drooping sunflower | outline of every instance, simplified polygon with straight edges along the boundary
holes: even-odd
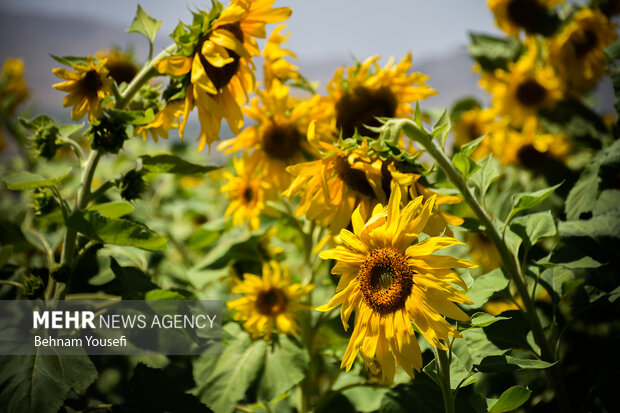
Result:
[[[286,170],[295,177],[284,195],[289,197],[301,192],[301,197],[296,212],[297,217],[305,214],[309,220],[315,220],[322,226],[329,226],[332,234],[336,234],[340,229],[346,227],[350,223],[352,213],[358,205],[363,204],[366,210],[371,210],[379,201],[387,199],[382,183],[383,176],[381,172],[380,159],[369,161],[365,154],[366,140],[358,150],[346,151],[340,148],[327,138],[319,139],[315,133],[315,125],[313,121],[308,128],[308,141],[313,148],[321,154],[319,159],[290,166]]]
[[[529,41],[526,53],[516,62],[509,63],[507,70],[497,69],[492,76],[481,77],[480,85],[492,94],[493,106],[497,113],[508,118],[512,127],[521,127],[527,122],[536,124],[536,116],[539,110],[551,108],[564,96],[560,81],[557,77],[553,68],[547,65],[541,66],[539,62],[539,51],[534,41]]]
[[[325,111],[329,108],[334,112],[334,134],[346,138],[352,137],[357,129],[360,135],[375,138],[379,135],[363,125],[374,127],[381,126],[375,117],[405,117],[414,113],[413,104],[437,93],[425,83],[430,77],[421,73],[409,73],[412,65],[410,52],[402,61],[395,65],[392,57],[382,69],[378,63],[380,56],[370,57],[365,61],[347,69],[341,67],[336,71],[332,80],[328,83],[327,88],[329,94],[325,99]]]
[[[566,25],[557,36],[549,41],[549,64],[555,67],[566,88],[579,91],[589,90],[600,80],[604,73],[606,66],[606,60],[603,50],[617,39],[618,35],[616,31],[617,25],[598,10],[585,8],[575,14],[570,24]]]
[[[511,36],[518,37],[521,29],[528,33],[539,33],[547,35],[552,34],[553,26],[555,22],[550,12],[556,6],[564,0],[488,0],[488,6],[495,16],[496,23],[500,29]]]
[[[226,119],[233,133],[238,134],[243,126],[243,117],[240,106],[247,102],[248,94],[254,91],[255,85],[252,56],[258,56],[260,52],[255,38],[266,38],[265,24],[281,22],[290,16],[291,8],[271,8],[275,0],[233,0],[226,8],[220,11],[221,5],[209,14],[203,12],[195,13],[193,25],[179,28],[174,32],[179,54],[161,59],[153,65],[162,74],[184,77],[186,88],[183,119],[179,131],[182,139],[189,114],[196,106],[201,126],[198,150],[202,150],[205,144],[209,144],[219,139],[219,132],[222,119]]]
[[[113,48],[108,50],[100,50],[95,55],[96,58],[101,60],[106,59],[105,66],[109,73],[109,76],[119,85],[123,83],[130,83],[138,72],[138,68],[134,61],[133,54],[130,52],[120,50],[116,48]]]
[[[226,216],[232,215],[233,226],[240,226],[246,221],[250,230],[255,230],[259,228],[260,222],[260,215],[265,209],[265,203],[273,194],[270,186],[252,165],[248,166],[243,159],[233,159],[233,164],[236,174],[236,176],[228,172],[224,172],[224,177],[228,182],[222,186],[221,192],[226,193],[227,197],[231,202],[225,212]]]
[[[100,116],[102,112],[102,108],[100,104],[106,95],[110,94],[113,81],[108,75],[108,71],[105,67],[106,59],[95,62],[92,55],[88,55],[86,64],[72,64],[74,71],[69,71],[63,68],[57,68],[53,69],[53,73],[66,81],[52,85],[54,88],[69,93],[63,99],[63,106],[68,107],[73,106],[71,116],[73,120],[81,120],[87,112],[91,121]]]
[[[264,67],[264,76],[263,74],[265,88],[269,88],[272,79],[277,79],[283,81],[290,79],[299,79],[298,67],[284,58],[286,57],[297,58],[296,54],[289,50],[282,47],[281,45],[288,40],[289,33],[281,33],[286,27],[286,25],[279,25],[274,29],[265,46],[262,54],[265,59]]]
[[[422,366],[422,355],[414,332],[413,324],[432,346],[445,349],[450,337],[460,337],[459,332],[443,316],[462,321],[470,319],[455,303],[472,303],[455,285],[465,290],[465,284],[453,268],[474,268],[473,263],[452,256],[433,255],[435,251],[461,243],[452,237],[432,237],[419,242],[419,236],[424,230],[432,211],[435,200],[434,196],[424,203],[422,197],[418,197],[402,208],[400,188],[394,186],[387,206],[377,205],[370,218],[364,217],[361,208],[356,209],[352,217],[353,232],[343,229],[340,233],[341,246],[321,252],[320,258],[337,260],[332,272],[341,276],[336,293],[329,303],[318,308],[319,311],[328,311],[340,305],[343,325],[347,329],[350,315],[355,310],[355,325],[341,365],[348,372],[359,352],[372,374],[379,374],[386,383],[392,383],[397,363],[413,378],[413,369],[420,370]]]
[[[306,295],[313,289],[313,285],[304,285],[291,282],[289,267],[282,267],[275,261],[263,264],[262,277],[254,274],[244,274],[243,281],[238,282],[230,291],[235,294],[242,294],[242,297],[227,303],[229,309],[234,312],[233,319],[243,322],[244,329],[249,332],[254,339],[263,336],[268,341],[273,333],[281,333],[293,335],[298,331],[298,325],[295,319],[295,312],[309,308],[300,303],[301,298]]]

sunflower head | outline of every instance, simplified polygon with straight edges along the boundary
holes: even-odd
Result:
[[[294,335],[299,330],[294,313],[309,308],[301,303],[301,299],[313,289],[313,285],[304,285],[291,282],[291,277],[288,267],[282,267],[276,261],[263,264],[262,276],[251,274],[244,274],[243,280],[238,282],[230,291],[234,294],[242,294],[240,298],[227,303],[228,308],[234,312],[233,319],[243,322],[243,326],[255,339],[262,336],[267,340],[275,333],[280,333]]]
[[[178,128],[180,118],[183,113],[183,100],[174,100],[169,102],[157,112],[153,121],[145,125],[138,126],[134,128],[134,136],[142,135],[144,141],[148,138],[148,134],[150,133],[154,141],[158,142],[159,138],[167,139],[170,129]]]
[[[92,55],[88,55],[87,62],[72,64],[73,71],[69,71],[63,68],[57,68],[53,69],[53,73],[66,81],[54,84],[53,87],[69,94],[63,100],[63,107],[73,107],[71,116],[73,120],[81,120],[87,112],[89,115],[89,119],[93,120],[100,116],[102,112],[101,102],[110,92],[113,81],[108,75],[108,71],[105,67],[106,59],[96,61]]]
[[[123,83],[130,83],[138,72],[138,68],[134,61],[134,58],[132,53],[113,48],[108,50],[101,50],[96,53],[95,57],[100,60],[106,60],[104,65],[108,72],[109,76],[119,85]]]
[[[604,48],[611,44],[618,36],[616,29],[617,25],[606,17],[600,10],[585,8],[575,14],[572,21],[553,39],[549,41],[549,61],[557,70],[560,77],[567,87],[581,91],[591,89],[603,76],[606,66],[606,60],[603,52]]]
[[[24,63],[22,59],[8,57],[0,70],[0,112],[8,116],[14,116],[16,108],[28,98],[29,94],[24,75]]]
[[[552,9],[564,0],[488,0],[488,6],[495,16],[496,24],[506,33],[517,38],[521,30],[531,34],[541,34],[547,36],[552,35],[557,28],[559,23],[559,19],[554,13]]]
[[[408,54],[402,61],[395,65],[392,57],[382,69],[378,64],[379,56],[370,57],[365,61],[347,69],[341,68],[336,71],[332,80],[328,83],[327,88],[329,95],[326,100],[332,106],[335,118],[334,125],[334,134],[346,138],[352,137],[356,131],[361,135],[373,138],[377,138],[378,134],[365,126],[377,127],[381,125],[376,117],[404,117],[413,113],[412,103],[432,96],[437,93],[424,83],[429,79],[426,75],[419,73],[409,73],[411,66],[411,54]]]
[[[233,163],[236,175],[226,172],[224,176],[228,181],[221,189],[221,193],[226,193],[230,203],[226,211],[226,216],[232,215],[233,225],[239,226],[246,222],[249,228],[253,230],[259,229],[260,221],[260,214],[265,211],[266,207],[265,202],[272,198],[274,195],[272,188],[266,183],[262,176],[253,164],[247,162],[243,159],[239,159],[234,158]]]
[[[203,11],[194,13],[193,25],[179,25],[173,34],[177,47],[177,54],[161,59],[153,64],[160,73],[181,77],[186,88],[184,113],[179,134],[183,137],[188,114],[196,106],[201,126],[199,150],[218,139],[221,121],[225,117],[233,133],[238,134],[243,124],[243,117],[240,107],[245,102],[255,86],[252,57],[260,54],[256,38],[266,38],[265,25],[285,20],[292,13],[289,8],[271,8],[275,0],[265,1],[233,0],[224,10],[219,2],[214,2],[214,6],[209,13]]]
[[[378,204],[368,217],[360,207],[352,215],[352,232],[344,228],[340,233],[338,246],[320,253],[321,258],[337,260],[332,272],[341,276],[336,293],[329,303],[318,308],[319,311],[327,311],[341,304],[341,316],[344,327],[348,329],[348,320],[352,312],[356,312],[354,328],[341,367],[350,369],[359,352],[373,375],[379,372],[386,383],[393,382],[396,365],[400,365],[413,378],[413,369],[420,370],[422,366],[421,352],[416,339],[413,326],[434,346],[445,349],[450,337],[460,336],[457,330],[445,320],[444,316],[463,321],[470,318],[454,303],[472,303],[457,287],[465,288],[464,281],[452,270],[459,267],[474,268],[473,264],[458,258],[442,255],[433,255],[435,251],[461,243],[452,237],[431,237],[423,240],[422,235],[432,214],[436,196],[424,201],[422,196],[416,198],[401,208],[401,193],[398,186],[394,186],[387,205]]]

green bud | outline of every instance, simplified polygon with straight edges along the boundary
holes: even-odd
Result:
[[[32,206],[34,210],[35,215],[42,216],[48,214],[54,210],[57,205],[57,202],[53,194],[49,188],[38,188],[34,190],[33,198],[33,202]]]
[[[56,142],[59,135],[59,130],[53,119],[46,115],[40,115],[30,120],[22,118],[20,120],[23,126],[34,133],[33,137],[31,139],[33,152],[38,156],[48,159],[52,159],[54,157],[59,146]]]
[[[117,154],[123,146],[124,142],[128,137],[125,124],[117,122],[107,117],[103,117],[96,123],[92,124],[89,133],[91,136],[91,147],[97,150],[101,149],[107,152]]]
[[[135,170],[131,170],[125,174],[118,183],[117,185],[121,193],[122,198],[129,201],[135,199],[139,198],[146,188],[146,185],[142,173]]]

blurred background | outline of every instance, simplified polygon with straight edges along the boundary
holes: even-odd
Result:
[[[500,35],[485,1],[441,0],[432,1],[414,0],[392,0],[380,3],[373,0],[278,0],[276,6],[290,6],[294,11],[287,23],[291,36],[287,46],[298,55],[297,64],[307,79],[320,81],[322,91],[337,67],[378,54],[383,56],[382,65],[390,55],[399,60],[411,50],[413,57],[413,69],[431,76],[429,85],[438,91],[438,95],[424,102],[421,108],[448,107],[457,99],[469,94],[485,101],[487,95],[477,88],[477,77],[471,72],[472,62],[466,49],[469,31]],[[0,0],[0,62],[10,56],[23,58],[26,64],[26,79],[31,90],[32,114],[46,112],[61,121],[70,120],[70,110],[60,106],[64,93],[51,88],[59,79],[50,71],[59,65],[48,54],[84,56],[112,47],[133,51],[140,64],[148,54],[148,42],[138,34],[124,32],[133,19],[138,2],[127,0]],[[191,10],[210,7],[210,2],[143,0],[139,2],[148,14],[163,21],[155,43],[155,54],[172,42],[168,35],[180,21],[191,23]],[[607,79],[599,89],[598,106],[611,109],[613,100],[611,84]],[[188,144],[199,129],[196,118],[188,129]],[[222,138],[230,137],[230,133],[223,123]],[[179,136],[171,130],[171,137]]]

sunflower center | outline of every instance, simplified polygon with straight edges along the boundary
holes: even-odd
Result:
[[[96,70],[91,70],[86,73],[83,79],[83,86],[85,90],[90,94],[96,94],[102,86],[102,82],[98,73]]]
[[[112,62],[108,61],[105,65],[109,72],[109,76],[119,85],[123,83],[128,83],[134,78],[137,73],[137,69],[135,65],[129,61],[123,60],[120,60]]]
[[[597,37],[593,30],[589,29],[585,29],[583,32],[577,33],[573,33],[570,38],[570,43],[572,43],[575,53],[578,58],[584,57],[587,53],[594,49],[597,44]]]
[[[271,125],[263,135],[263,142],[262,140],[263,149],[269,157],[285,161],[291,159],[300,150],[300,142],[301,136],[295,127],[288,125],[289,126]]]
[[[383,315],[394,312],[404,307],[407,299],[411,294],[414,272],[409,268],[406,258],[403,253],[392,247],[374,249],[361,266],[358,275],[361,290],[366,303],[375,311]]]
[[[545,88],[539,83],[534,79],[529,79],[518,85],[516,92],[516,96],[520,103],[526,106],[536,106],[543,102],[546,96],[547,92]]]
[[[245,204],[249,204],[253,201],[255,196],[254,191],[250,186],[248,186],[243,190],[242,194],[242,198]]]
[[[363,195],[374,197],[374,192],[367,180],[365,173],[357,169],[352,168],[347,159],[346,156],[340,156],[336,158],[335,165],[335,171],[339,178],[350,188]]]
[[[346,94],[336,103],[337,126],[341,129],[344,138],[348,138],[353,136],[356,130],[362,135],[367,137],[376,138],[379,134],[365,127],[366,126],[376,127],[382,125],[375,117],[395,117],[398,102],[396,97],[388,87],[382,87],[376,90],[372,90],[364,87],[356,87],[353,91]]]
[[[288,302],[286,295],[281,289],[274,287],[259,292],[256,300],[255,307],[260,314],[270,316],[276,315],[284,312],[287,306]]]
[[[510,21],[516,25],[527,30],[532,29],[540,15],[545,13],[545,9],[537,0],[511,0],[507,6],[507,14]]]
[[[240,56],[235,52],[229,49],[226,49],[230,57],[234,60],[222,67],[216,67],[210,64],[202,54],[201,52],[204,42],[209,39],[209,34],[197,43],[196,53],[198,53],[200,60],[207,75],[214,85],[216,89],[220,90],[228,84],[238,71],[240,64]],[[222,25],[220,28],[228,31],[236,37],[239,42],[243,43],[244,35],[239,23]]]

